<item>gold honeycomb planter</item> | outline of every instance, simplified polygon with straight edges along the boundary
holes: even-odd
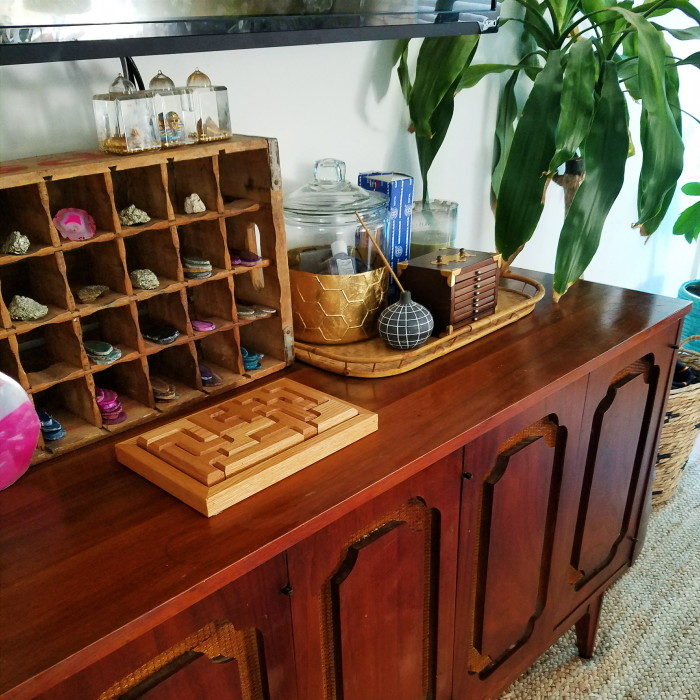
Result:
[[[290,285],[295,339],[306,342],[331,345],[350,343],[369,339],[377,335],[377,323],[379,315],[386,305],[388,276],[386,269],[377,269],[351,275],[326,275],[300,271],[291,267],[290,272]],[[290,250],[290,263],[294,265],[295,257]]]

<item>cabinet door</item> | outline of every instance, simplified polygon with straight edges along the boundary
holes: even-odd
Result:
[[[449,698],[456,565],[455,561],[461,466],[461,452],[444,459],[331,524],[288,551],[294,633],[300,698],[311,700],[423,700],[427,698]]]
[[[563,501],[564,482],[576,472],[576,458],[586,382],[585,378],[524,411],[470,443],[465,449],[463,490],[461,510],[455,644],[454,697],[472,700],[495,697],[549,645],[551,635],[552,581],[567,574],[565,563],[555,558],[562,510],[572,506]]]
[[[149,700],[201,700],[206,697],[221,700],[296,700],[289,599],[279,591],[287,584],[286,559],[281,555],[134,640],[127,642],[117,650],[40,697],[46,700],[74,700],[78,698],[101,700],[130,700],[143,697]]]
[[[569,588],[571,599],[568,607],[572,609],[632,561],[644,523],[645,502],[650,496],[649,486],[655,459],[655,451],[674,353],[675,329],[668,329],[663,337],[645,344],[643,353],[638,349],[623,356],[615,362],[591,374],[584,416],[579,461],[583,470],[579,502],[569,552]]]

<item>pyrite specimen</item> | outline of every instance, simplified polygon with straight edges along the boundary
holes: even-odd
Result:
[[[184,206],[186,214],[201,213],[206,212],[206,207],[198,194],[194,193],[185,198]]]
[[[148,223],[152,218],[144,211],[138,208],[133,203],[127,207],[119,211],[119,218],[122,225],[131,226]]]
[[[109,287],[104,285],[89,285],[78,289],[77,294],[81,302],[86,303],[91,303],[103,294],[109,290]]]
[[[19,295],[15,295],[8,306],[8,310],[12,319],[20,321],[31,321],[40,319],[47,315],[49,310],[47,306],[43,305],[31,298]]]
[[[27,253],[30,245],[29,238],[24,235],[19,231],[12,231],[4,240],[0,249],[0,253],[4,254],[23,255]]]
[[[137,288],[147,290],[157,289],[160,285],[157,276],[150,269],[138,269],[130,272],[130,278],[134,287]]]

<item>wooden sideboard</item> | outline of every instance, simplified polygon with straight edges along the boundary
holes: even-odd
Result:
[[[643,541],[657,443],[680,327],[689,305],[678,300],[579,281],[557,306],[548,294],[528,317],[419,369],[383,380],[345,378],[297,363],[279,373],[379,414],[379,430],[209,520],[114,461],[114,443],[133,431],[39,465],[0,495],[0,628],[2,636],[0,691],[6,699],[217,698],[288,700],[483,700],[496,697],[564,632],[575,624],[581,656],[591,655],[603,592],[630,567]]]

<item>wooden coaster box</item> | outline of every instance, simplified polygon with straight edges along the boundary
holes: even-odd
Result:
[[[500,271],[496,257],[487,253],[451,248],[435,251],[398,264],[398,273],[405,288],[410,291],[413,300],[427,307],[433,315],[435,325],[433,334],[437,336],[447,334],[493,314],[496,308]]]
[[[0,163],[0,243],[14,229],[28,237],[31,245],[25,255],[0,254],[0,370],[18,381],[38,406],[53,415],[67,430],[66,438],[39,444],[33,461],[40,461],[228,389],[251,382],[290,365],[293,357],[292,326],[281,186],[276,140],[236,135],[227,141],[127,156],[107,155],[93,150]],[[97,234],[86,242],[62,239],[51,220],[61,208],[83,208],[95,218]],[[97,387],[117,390],[128,420],[114,426],[103,425],[95,397]],[[14,295],[28,296],[49,308],[48,314],[37,321],[14,321],[7,310]],[[122,351],[122,357],[111,365],[97,365],[86,354],[83,343],[87,340],[105,340]],[[206,258],[212,263],[212,277],[192,280],[183,274],[182,254]],[[181,334],[173,343],[163,346],[145,339],[143,331],[161,323],[174,326]],[[155,291],[134,288],[128,274],[135,269],[151,268],[161,283]],[[179,398],[168,402],[155,402],[150,379],[157,374],[175,386]],[[125,226],[120,223],[118,212],[133,203],[152,217],[145,225]],[[262,258],[254,267],[230,264],[229,248],[248,249]],[[253,319],[238,317],[237,304],[271,307],[276,313]],[[105,284],[110,290],[90,303],[79,300],[78,290],[90,284]],[[241,354],[242,347],[264,354],[259,370],[245,371]],[[196,191],[207,209],[200,214],[186,214],[183,200]],[[204,364],[222,379],[220,386],[203,386],[199,363]],[[214,321],[215,331],[195,331],[193,319]]]

